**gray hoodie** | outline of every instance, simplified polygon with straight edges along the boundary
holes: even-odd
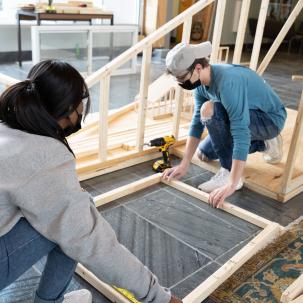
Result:
[[[137,299],[144,302],[167,303],[170,299],[170,292],[160,286],[156,277],[133,255],[122,245],[118,241],[112,228],[102,217],[90,199],[90,194],[82,191],[76,174],[74,157],[62,143],[52,138],[27,133],[7,127],[4,123],[0,123],[0,237],[11,230],[21,217],[25,217],[34,228],[45,237],[59,245],[66,255],[83,264],[98,277],[105,282],[115,286],[124,288],[134,293]]]

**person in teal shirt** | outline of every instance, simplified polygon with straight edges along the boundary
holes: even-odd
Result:
[[[179,165],[165,171],[163,176],[168,179],[181,177],[186,174],[190,162],[196,150],[198,158],[202,161],[220,160],[221,167],[217,174],[208,181],[199,185],[199,189],[210,194],[210,203],[215,207],[220,207],[225,199],[243,186],[242,177],[248,153],[263,152],[264,161],[272,164],[279,163],[282,158],[282,138],[280,133],[284,126],[287,114],[284,106],[279,97],[265,80],[252,70],[241,65],[227,64],[209,64],[208,57],[211,52],[211,45],[209,41],[196,45],[181,43],[177,45],[167,54],[166,63],[168,72],[174,76],[182,88],[193,91],[195,107],[184,157]],[[205,139],[201,141],[201,136],[206,126],[208,133]]]

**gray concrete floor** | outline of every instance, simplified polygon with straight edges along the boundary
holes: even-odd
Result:
[[[100,212],[116,231],[119,240],[158,276],[161,284],[171,289],[172,293],[182,298],[209,276],[259,232],[259,228],[222,211],[214,209],[185,194],[179,192],[165,185],[156,185],[147,189],[120,199],[110,204],[100,208]],[[303,214],[303,193],[284,204],[280,203],[244,188],[230,197],[228,201],[245,209],[285,226]],[[288,107],[297,108],[299,98],[302,88],[302,83],[291,82],[291,74],[303,74],[303,59],[295,54],[290,57],[286,54],[280,53],[274,60],[263,76],[274,88]],[[81,182],[83,186],[94,196],[147,176],[153,173],[151,168],[152,161]],[[110,108],[116,108],[132,101],[138,91],[140,75],[139,71],[137,75],[129,76],[113,77],[111,85]],[[185,183],[195,186],[209,179],[212,174],[195,165],[191,165],[189,172],[183,179]],[[0,71],[23,80],[31,64],[26,62],[21,70],[14,64],[0,65]],[[75,276],[68,289],[90,288],[93,292],[94,302],[108,302],[105,298],[89,286],[80,277]],[[26,278],[33,289],[37,284],[37,277],[43,269],[44,259],[36,264],[34,272],[30,271],[27,275],[20,278],[23,282]],[[150,77],[154,79],[164,71],[164,59],[155,53]],[[17,302],[19,292],[14,292],[8,289],[11,300],[6,302]],[[96,91],[93,95],[94,102],[93,109],[96,109]],[[7,297],[0,293],[0,303],[2,298]],[[174,159],[174,164],[178,163],[179,159]]]

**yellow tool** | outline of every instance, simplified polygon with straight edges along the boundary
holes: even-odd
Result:
[[[129,291],[125,289],[116,287],[117,286],[113,286],[114,289],[116,290],[128,299],[130,302],[135,303],[141,303],[141,302],[137,300],[133,294]]]
[[[154,162],[153,166],[153,170],[157,172],[162,172],[166,169],[172,167],[170,162],[169,153],[169,147],[175,143],[176,142],[175,138],[172,134],[171,136],[166,136],[154,139],[144,145],[159,147],[159,151],[161,151],[164,159]]]

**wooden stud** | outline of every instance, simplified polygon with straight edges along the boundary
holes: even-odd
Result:
[[[184,303],[200,303],[205,299],[218,287],[243,265],[247,261],[260,250],[279,236],[280,232],[280,225],[276,223],[271,223],[253,239],[235,255],[206,280],[196,288],[181,301]]]
[[[267,16],[267,13],[269,4],[269,0],[262,0],[259,15],[256,31],[255,36],[252,53],[251,59],[250,66],[251,69],[256,70],[257,68],[259,57],[262,42],[264,29]]]
[[[289,303],[303,303],[303,294],[301,295],[294,300],[293,300]]]
[[[260,65],[258,69],[258,74],[262,75],[270,62],[274,55],[278,49],[289,30],[300,13],[303,7],[303,0],[298,0],[298,1],[296,5],[286,21],[283,26],[275,40],[272,44],[269,50]]]
[[[220,44],[223,26],[224,17],[226,4],[226,0],[218,0],[217,2],[217,6],[216,13],[214,29],[212,43],[212,53],[210,59],[210,63],[217,63],[218,61],[218,57]]]
[[[144,138],[145,122],[147,102],[148,90],[150,70],[151,59],[152,51],[152,47],[148,46],[143,52],[142,67],[141,71],[140,90],[140,97],[139,104],[138,121],[137,138],[136,145],[137,151],[140,152],[143,150]]]
[[[130,303],[130,301],[120,293],[114,289],[114,288],[98,279],[95,275],[83,266],[82,264],[78,263],[78,264],[75,271],[77,274],[91,285],[106,297],[112,302],[117,303]]]
[[[293,75],[292,78],[293,81],[303,81],[303,76],[301,75]]]
[[[283,194],[286,194],[288,190],[288,186],[292,178],[294,168],[300,145],[299,147],[300,134],[302,133],[303,125],[303,91],[302,91],[298,112],[291,141],[287,158],[286,163],[285,169],[283,174],[282,183],[282,190],[281,190]]]
[[[158,183],[161,181],[161,173],[157,173],[147,177],[131,183],[105,193],[95,197],[94,198],[95,203],[96,207],[106,204],[115,200],[133,193]]]
[[[246,1],[242,1],[241,12],[239,21],[237,34],[233,58],[233,64],[240,64],[243,46],[245,35],[248,17],[250,6],[251,0],[244,0]]]
[[[181,119],[182,106],[184,98],[184,93],[182,88],[178,85],[176,89],[175,109],[174,113],[173,128],[172,132],[176,140],[178,140],[179,133],[180,117]],[[192,20],[192,16],[185,21],[183,25],[182,42],[187,43],[191,42],[190,41],[191,32]]]
[[[104,162],[107,158],[108,133],[108,106],[109,102],[110,82],[110,76],[108,75],[103,78],[100,82],[100,91],[99,112],[99,159]]]
[[[295,300],[298,296],[303,294],[303,274],[301,274],[286,290],[282,293],[281,300],[282,303],[288,303],[293,301],[291,300]]]
[[[221,209],[224,211],[229,213],[244,220],[262,228],[263,228],[270,224],[272,222],[260,216],[259,216],[227,202],[225,201]],[[162,179],[161,181],[166,184],[177,189],[206,203],[208,203],[209,198],[209,194],[201,191],[198,189],[184,183],[180,181],[174,180],[173,180],[169,182]]]

